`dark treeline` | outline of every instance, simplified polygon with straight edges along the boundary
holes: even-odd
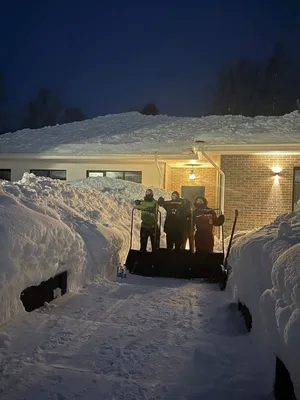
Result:
[[[212,101],[208,115],[242,115],[251,117],[259,115],[272,116],[277,116],[292,112],[297,108],[300,113],[300,66],[281,43],[276,43],[272,53],[266,60],[260,61],[249,59],[243,59],[223,65],[220,69],[216,82]],[[35,96],[25,105],[20,124],[16,127],[11,127],[7,109],[8,101],[8,95],[5,88],[4,76],[0,72],[0,134],[19,129],[29,128],[34,129],[77,121],[81,121],[88,118],[79,108],[66,106],[52,90],[42,87]],[[156,115],[160,113],[155,104],[149,102],[138,111],[145,115]]]
[[[298,97],[300,97],[300,66],[292,57],[281,43],[276,43],[271,56],[264,61],[258,61],[247,59],[238,60],[234,63],[225,65],[219,71],[210,114],[221,115],[229,114],[236,115],[242,115],[251,117],[259,115],[270,116],[280,116],[294,111],[299,103]]]

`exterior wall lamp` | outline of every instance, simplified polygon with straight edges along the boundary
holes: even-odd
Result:
[[[195,180],[196,178],[196,176],[193,170],[192,170],[189,175],[189,180]]]
[[[274,184],[277,185],[279,184],[279,177],[281,172],[281,168],[277,166],[276,167],[272,167],[272,171],[274,176]]]

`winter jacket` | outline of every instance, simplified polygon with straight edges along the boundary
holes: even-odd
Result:
[[[152,201],[144,201],[146,200],[138,201],[136,203],[135,208],[141,211],[141,218],[142,222],[141,226],[145,229],[151,229],[155,227],[157,223],[157,219],[158,207],[157,201],[153,199]]]
[[[224,221],[224,215],[217,216],[214,210],[208,207],[206,198],[199,196],[195,199],[194,206],[195,208],[193,212],[193,224],[199,232],[204,232],[213,234],[213,226],[219,226],[223,225]],[[200,197],[204,203],[202,208],[197,207],[197,201]]]
[[[196,226],[197,231],[201,231],[209,233],[213,233],[213,227],[215,226],[219,226],[223,225],[224,221],[224,215],[221,215],[218,217],[213,209],[195,209],[193,212],[193,220],[194,226]]]
[[[190,216],[190,206],[188,201],[183,199],[179,199],[176,201],[171,200],[166,202],[164,199],[160,198],[159,204],[165,209],[167,213],[164,226],[164,230],[166,234],[172,233],[176,233],[184,231],[187,218]]]

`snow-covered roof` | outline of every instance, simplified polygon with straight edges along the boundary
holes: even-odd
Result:
[[[162,154],[177,154],[188,153],[197,140],[204,141],[206,145],[237,145],[276,144],[300,144],[300,114],[296,112],[278,117],[266,117],[260,116],[252,118],[240,116],[210,116],[198,118],[194,117],[144,116],[137,112],[130,112],[121,114],[102,116],[90,120],[34,130],[28,129],[0,136],[0,153],[50,153],[91,155],[92,154],[148,154],[156,152]]]

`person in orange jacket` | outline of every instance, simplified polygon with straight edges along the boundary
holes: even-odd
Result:
[[[195,200],[194,204],[193,219],[193,223],[196,228],[195,237],[195,242],[196,252],[207,252],[212,253],[214,246],[214,240],[213,227],[223,225],[224,221],[224,215],[217,216],[214,210],[208,207],[207,201],[205,197],[199,196]]]

